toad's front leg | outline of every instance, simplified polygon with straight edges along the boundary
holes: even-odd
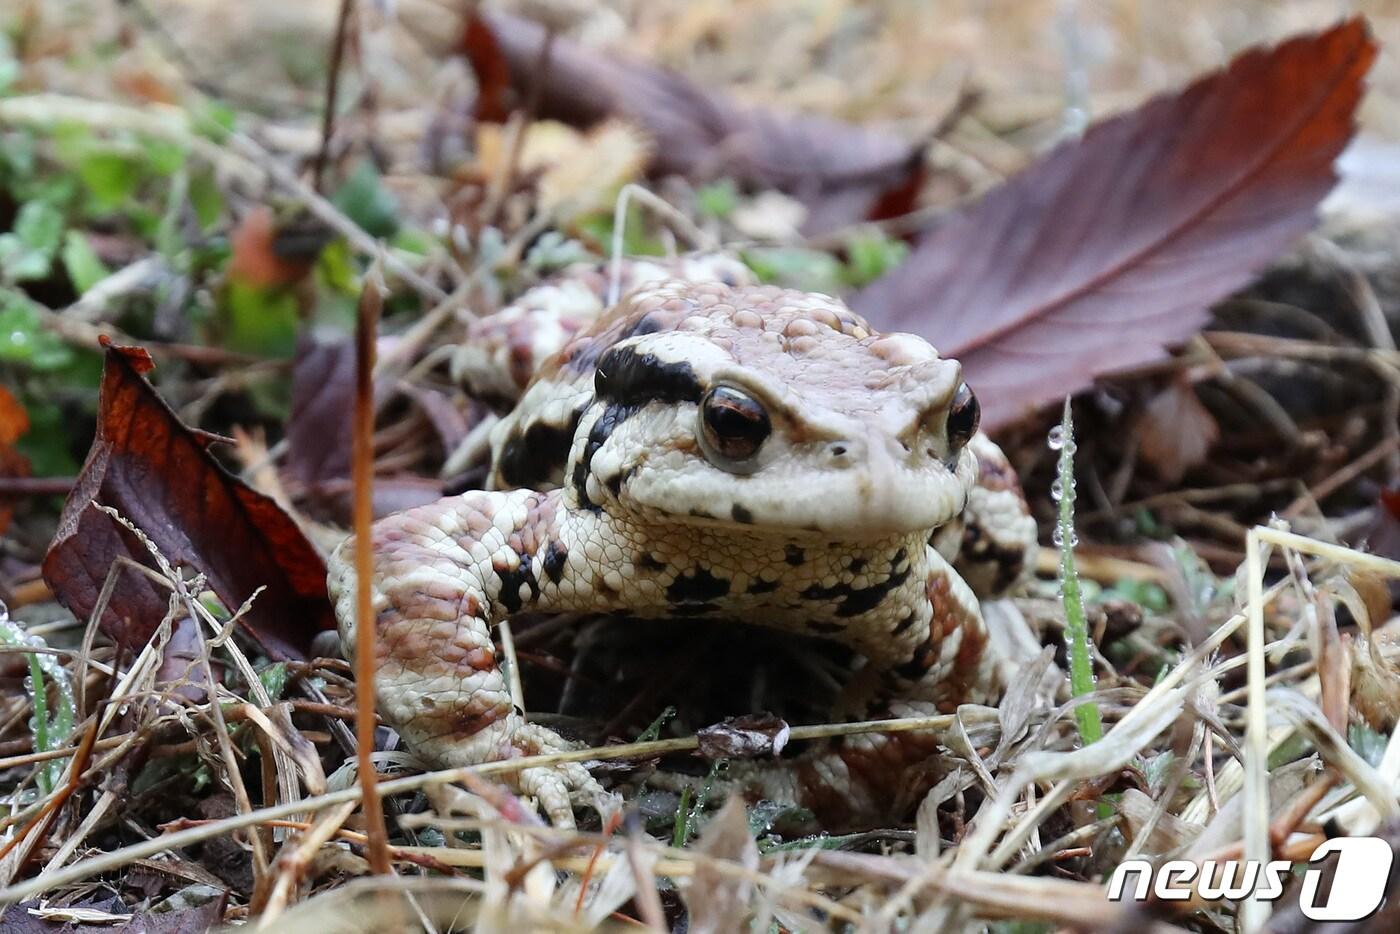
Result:
[[[416,754],[435,765],[454,767],[566,750],[571,745],[551,730],[527,722],[514,706],[493,646],[490,627],[525,607],[548,610],[557,591],[550,579],[562,556],[556,535],[561,509],[558,494],[516,491],[507,493],[472,492],[387,517],[373,525],[374,574],[371,599],[376,616],[375,688],[380,713]],[[573,826],[571,792],[603,793],[582,764],[570,763],[548,768],[524,768],[509,783],[519,791],[537,798],[554,825]],[[347,657],[355,644],[353,539],[336,550],[329,563],[329,584]]]
[[[893,590],[867,613],[851,620],[834,637],[865,657],[865,665],[848,686],[839,714],[849,720],[921,717],[954,712],[961,703],[989,703],[996,694],[984,623],[978,601],[963,579],[931,546],[904,565],[892,563],[889,573],[901,576],[907,568],[907,584]],[[923,796],[936,776],[921,766],[938,751],[940,736],[926,730],[848,735],[809,750],[805,755],[775,763],[745,762],[731,766],[731,779],[750,796],[797,802],[814,811],[827,828],[867,825],[871,820],[899,819]]]

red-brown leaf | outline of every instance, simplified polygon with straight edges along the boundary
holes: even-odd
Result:
[[[115,509],[150,537],[172,564],[202,571],[226,607],[237,608],[259,587],[265,587],[242,623],[268,654],[276,658],[303,658],[315,633],[334,625],[326,590],[324,563],[293,521],[271,499],[255,491],[224,470],[207,450],[217,437],[185,427],[142,375],[153,367],[149,355],[140,348],[108,346],[101,388],[98,433],[78,481],[66,502],[57,533],[44,560],[43,575],[58,599],[81,619],[91,614],[109,569],[119,555],[151,566],[147,550],[93,502]],[[146,642],[166,612],[169,593],[139,574],[122,572],[101,625],[120,644],[136,648]]]
[[[741,106],[724,95],[705,90],[672,71],[621,56],[586,48],[561,37],[554,40],[539,95],[539,116],[586,128],[614,115],[642,127],[654,144],[650,171],[658,175],[677,174],[699,180],[725,177],[756,186],[779,189],[801,200],[810,210],[804,229],[811,235],[868,218],[877,207],[886,215],[919,177],[924,147],[890,133],[819,116],[784,114]],[[462,46],[483,88],[497,86],[497,54],[505,59],[517,100],[528,98],[533,81],[541,80],[538,65],[545,30],[534,22],[502,13],[472,20]],[[474,32],[484,26],[494,35],[494,47]]]
[[[1211,303],[1229,294],[1314,223],[1316,205],[1336,181],[1332,162],[1350,137],[1363,79],[1377,51],[1359,17],[1329,30],[1242,54],[1225,70],[1200,79],[1178,95],[1157,97],[1136,110],[1096,124],[1079,141],[1065,144],[922,239],[904,264],[857,295],[852,304],[881,327],[898,326],[927,335],[945,355],[960,358],[983,406],[984,425],[995,429],[1034,406],[1086,388],[1098,374],[1148,362],[1201,327]]]
[[[30,472],[29,460],[12,446],[29,430],[29,421],[27,413],[21,404],[4,386],[0,386],[0,477],[17,477],[28,476]],[[10,497],[0,496],[0,534],[4,533],[13,517],[14,500]]]

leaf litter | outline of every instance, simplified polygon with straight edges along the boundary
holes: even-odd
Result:
[[[5,161],[0,198],[43,204],[20,231],[0,291],[0,315],[42,353],[0,355],[14,404],[3,441],[46,475],[0,477],[17,514],[0,575],[13,614],[48,643],[17,642],[0,655],[52,659],[76,676],[76,721],[41,739],[29,724],[62,679],[9,696],[0,770],[9,810],[0,855],[7,926],[38,918],[160,926],[251,920],[270,930],[315,926],[605,929],[614,926],[884,930],[1015,923],[1096,930],[1145,924],[1200,930],[1306,923],[1286,898],[1270,923],[1260,904],[1120,906],[1103,899],[1103,881],[1122,858],[1215,860],[1272,851],[1302,861],[1333,828],[1395,840],[1400,678],[1393,639],[1399,366],[1389,325],[1395,252],[1354,231],[1297,243],[1332,184],[1375,46],[1361,19],[1246,53],[1187,88],[1096,124],[969,205],[990,167],[1027,157],[1016,131],[994,131],[984,92],[885,127],[769,108],[587,38],[588,14],[551,12],[536,23],[495,12],[453,21],[436,97],[399,96],[376,41],[346,47],[342,95],[325,140],[313,115],[234,113],[164,49],[161,77],[133,71],[81,100],[32,85],[0,101],[8,142],[23,136],[48,175]],[[628,253],[666,251],[684,225],[741,246],[760,276],[845,293],[880,324],[920,331],[963,359],[1048,531],[1053,503],[1046,403],[1077,393],[1078,565],[1097,685],[1083,698],[1103,715],[1103,737],[1081,746],[1061,673],[1065,621],[1049,577],[1012,602],[990,608],[1019,679],[1001,706],[918,720],[825,724],[834,661],[816,648],[753,637],[757,653],[789,675],[775,685],[755,660],[722,668],[723,646],[679,632],[639,646],[635,631],[522,619],[509,645],[533,715],[571,714],[599,744],[552,760],[616,762],[631,803],[622,820],[562,835],[490,780],[536,759],[422,774],[381,728],[373,752],[397,877],[366,877],[367,835],[353,766],[356,692],[347,667],[317,634],[330,624],[319,551],[343,529],[348,484],[352,362],[343,334],[375,260],[389,276],[374,402],[376,490],[434,496],[471,474],[439,479],[444,459],[490,421],[449,379],[450,349],[472,315],[492,310],[578,259],[606,261],[615,235]],[[905,824],[831,837],[802,815],[702,794],[688,801],[644,780],[658,767],[710,771],[702,758],[776,755],[785,743],[905,728],[941,736],[940,780]],[[629,210],[616,231],[606,190],[646,179],[685,224]],[[772,715],[716,725],[706,701],[738,684]],[[231,452],[261,492],[236,477],[200,425],[255,430]],[[97,435],[81,473],[64,477],[53,443],[81,443],[85,420]],[[95,343],[99,332],[135,334],[161,361],[159,392],[146,379],[149,355]],[[126,258],[58,247],[115,227],[128,243]],[[296,172],[320,152],[331,193],[322,199]],[[754,225],[752,206],[795,206],[790,224]],[[676,678],[694,688],[667,714],[658,686]],[[397,28],[362,10],[362,37],[388,38]],[[466,56],[481,82],[471,98],[454,56]],[[437,136],[430,154],[413,127],[460,128]],[[44,495],[72,488],[62,517]],[[69,171],[87,188],[44,188]],[[686,807],[682,847],[665,846]],[[617,682],[591,692],[598,669]]]

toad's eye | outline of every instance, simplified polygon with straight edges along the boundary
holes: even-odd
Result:
[[[706,446],[723,460],[741,462],[753,457],[771,433],[771,423],[767,412],[757,400],[740,390],[727,385],[718,385],[709,390],[702,399],[700,409],[701,433]]]
[[[977,431],[980,420],[980,406],[975,396],[964,382],[958,387],[950,403],[946,426],[946,436],[951,451],[956,452],[965,446]]]

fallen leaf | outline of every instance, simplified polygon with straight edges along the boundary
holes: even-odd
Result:
[[[348,430],[354,401],[355,344],[346,336],[327,340],[305,333],[299,338],[293,373],[291,413],[287,425],[288,454],[282,471],[288,488],[300,508],[328,521],[349,522],[351,485],[351,438]],[[407,475],[375,478],[373,492],[375,517],[436,501],[444,494],[439,479]],[[405,387],[399,387],[423,409],[449,453],[468,431],[465,419],[446,396],[433,390]]]
[[[1065,144],[922,238],[903,265],[855,295],[852,305],[881,327],[900,327],[927,335],[944,354],[960,359],[982,405],[984,427],[996,429],[1038,405],[1086,388],[1097,375],[1161,358],[1165,346],[1186,339],[1205,322],[1209,305],[1243,285],[1254,272],[1314,225],[1316,205],[1335,183],[1333,161],[1351,136],[1363,78],[1377,52],[1363,19],[1356,17],[1328,31],[1241,54],[1228,68],[1199,80],[1177,95],[1157,97],[1133,111],[1096,124],[1079,140]]]
[[[519,176],[537,176],[539,203],[562,226],[582,215],[610,211],[621,185],[636,180],[646,164],[651,143],[628,123],[616,120],[605,121],[584,132],[559,122],[545,120],[529,124],[518,152],[513,154],[509,132],[497,124],[481,123],[476,130],[477,169],[487,179],[504,175],[506,163],[514,159]]]
[[[1205,462],[1210,449],[1219,436],[1219,426],[1215,418],[1200,401],[1191,383],[1184,379],[1177,379],[1147,403],[1141,417],[1140,454],[1167,483],[1176,484],[1188,470]]]
[[[285,477],[303,491],[316,490],[330,482],[350,477],[350,443],[349,428],[353,403],[355,360],[354,344],[347,335],[327,340],[305,332],[299,339],[294,360],[291,396],[291,410],[287,426],[288,453],[284,466]]]
[[[889,132],[815,115],[786,114],[742,106],[724,95],[709,91],[670,70],[556,37],[543,76],[537,68],[545,29],[535,22],[503,13],[471,19],[460,46],[489,97],[495,99],[500,58],[506,62],[510,84],[518,103],[538,93],[537,116],[587,128],[616,116],[642,129],[653,145],[649,170],[655,176],[675,174],[702,181],[727,177],[756,188],[776,188],[801,200],[809,210],[803,232],[814,235],[889,212],[909,200],[909,185],[917,183],[923,164],[924,142],[911,142]],[[486,43],[480,30],[489,30],[495,42]],[[490,107],[482,107],[477,114],[484,120]]]
[[[44,559],[43,576],[59,601],[81,620],[91,615],[109,569],[120,555],[149,566],[152,562],[145,548],[93,503],[113,508],[149,536],[174,566],[192,568],[207,575],[209,585],[227,607],[235,610],[260,587],[264,588],[241,623],[267,654],[276,659],[303,658],[315,634],[334,625],[325,585],[326,565],[293,520],[272,501],[227,472],[208,451],[219,437],[185,427],[142,375],[153,367],[144,349],[108,345],[102,380],[97,435],[77,483],[66,501],[57,532]],[[100,625],[120,645],[138,648],[148,640],[167,610],[169,593],[141,574],[121,573]]]

